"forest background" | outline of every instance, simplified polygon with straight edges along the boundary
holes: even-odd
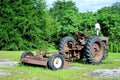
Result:
[[[44,0],[1,0],[0,3],[0,50],[14,50],[12,51],[19,50],[33,50],[40,49],[44,50],[53,49],[57,49],[58,44],[60,39],[64,36],[68,35],[69,36],[73,36],[74,38],[74,33],[79,31],[90,36],[93,36],[95,32],[94,27],[95,24],[98,23],[101,25],[101,36],[105,36],[109,38],[109,52],[120,52],[120,2],[117,2],[110,6],[106,7],[104,7],[95,12],[79,12],[77,7],[76,7],[74,2],[70,1],[60,1],[58,0],[54,3],[52,8],[48,9]]]

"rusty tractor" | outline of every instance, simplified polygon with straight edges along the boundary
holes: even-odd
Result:
[[[89,37],[79,32],[77,32],[75,33],[76,37],[75,37],[76,39],[72,38],[74,37],[67,36],[63,37],[60,41],[59,43],[59,47],[58,54],[56,54],[50,55],[50,52],[38,50],[35,56],[34,56],[32,52],[28,51],[25,51],[21,56],[20,62],[21,61],[23,63],[38,65],[42,66],[46,66],[51,69],[54,70],[62,69],[62,68],[67,66],[69,61],[77,61],[82,59],[85,58],[88,63],[91,64],[98,64],[104,59],[108,56],[108,38],[103,36],[101,38],[99,35],[100,26],[98,25],[95,26],[96,34],[96,35]]]

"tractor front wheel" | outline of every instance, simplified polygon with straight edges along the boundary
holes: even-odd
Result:
[[[62,55],[58,54],[54,54],[49,58],[48,63],[48,68],[51,68],[49,69],[55,70],[62,69],[64,65],[64,59]]]

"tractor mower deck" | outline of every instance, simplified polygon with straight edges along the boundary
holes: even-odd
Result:
[[[68,66],[68,62],[66,61],[62,55],[58,54],[54,54],[49,57],[48,55],[47,57],[48,52],[44,51],[37,51],[36,55],[34,56],[32,52],[28,51],[27,51],[23,52],[23,54],[21,56],[21,60],[20,58],[21,63],[29,64],[43,66],[47,67],[53,70],[62,69],[60,68],[67,67]]]
[[[21,61],[22,62],[24,63],[37,65],[43,66],[47,66],[47,63],[49,59],[47,58],[38,58],[35,57],[31,58],[22,58]]]

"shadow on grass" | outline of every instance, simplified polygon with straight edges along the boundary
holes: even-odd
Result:
[[[76,62],[83,64],[88,64],[86,60],[86,58],[82,58],[84,59],[77,60]]]
[[[108,61],[110,62],[101,62],[101,64],[113,64],[115,63]]]
[[[25,63],[19,63],[19,66],[24,66],[28,67],[26,66],[31,67],[36,67],[34,68],[38,67],[36,68],[48,69],[48,67],[46,66],[38,65]]]

